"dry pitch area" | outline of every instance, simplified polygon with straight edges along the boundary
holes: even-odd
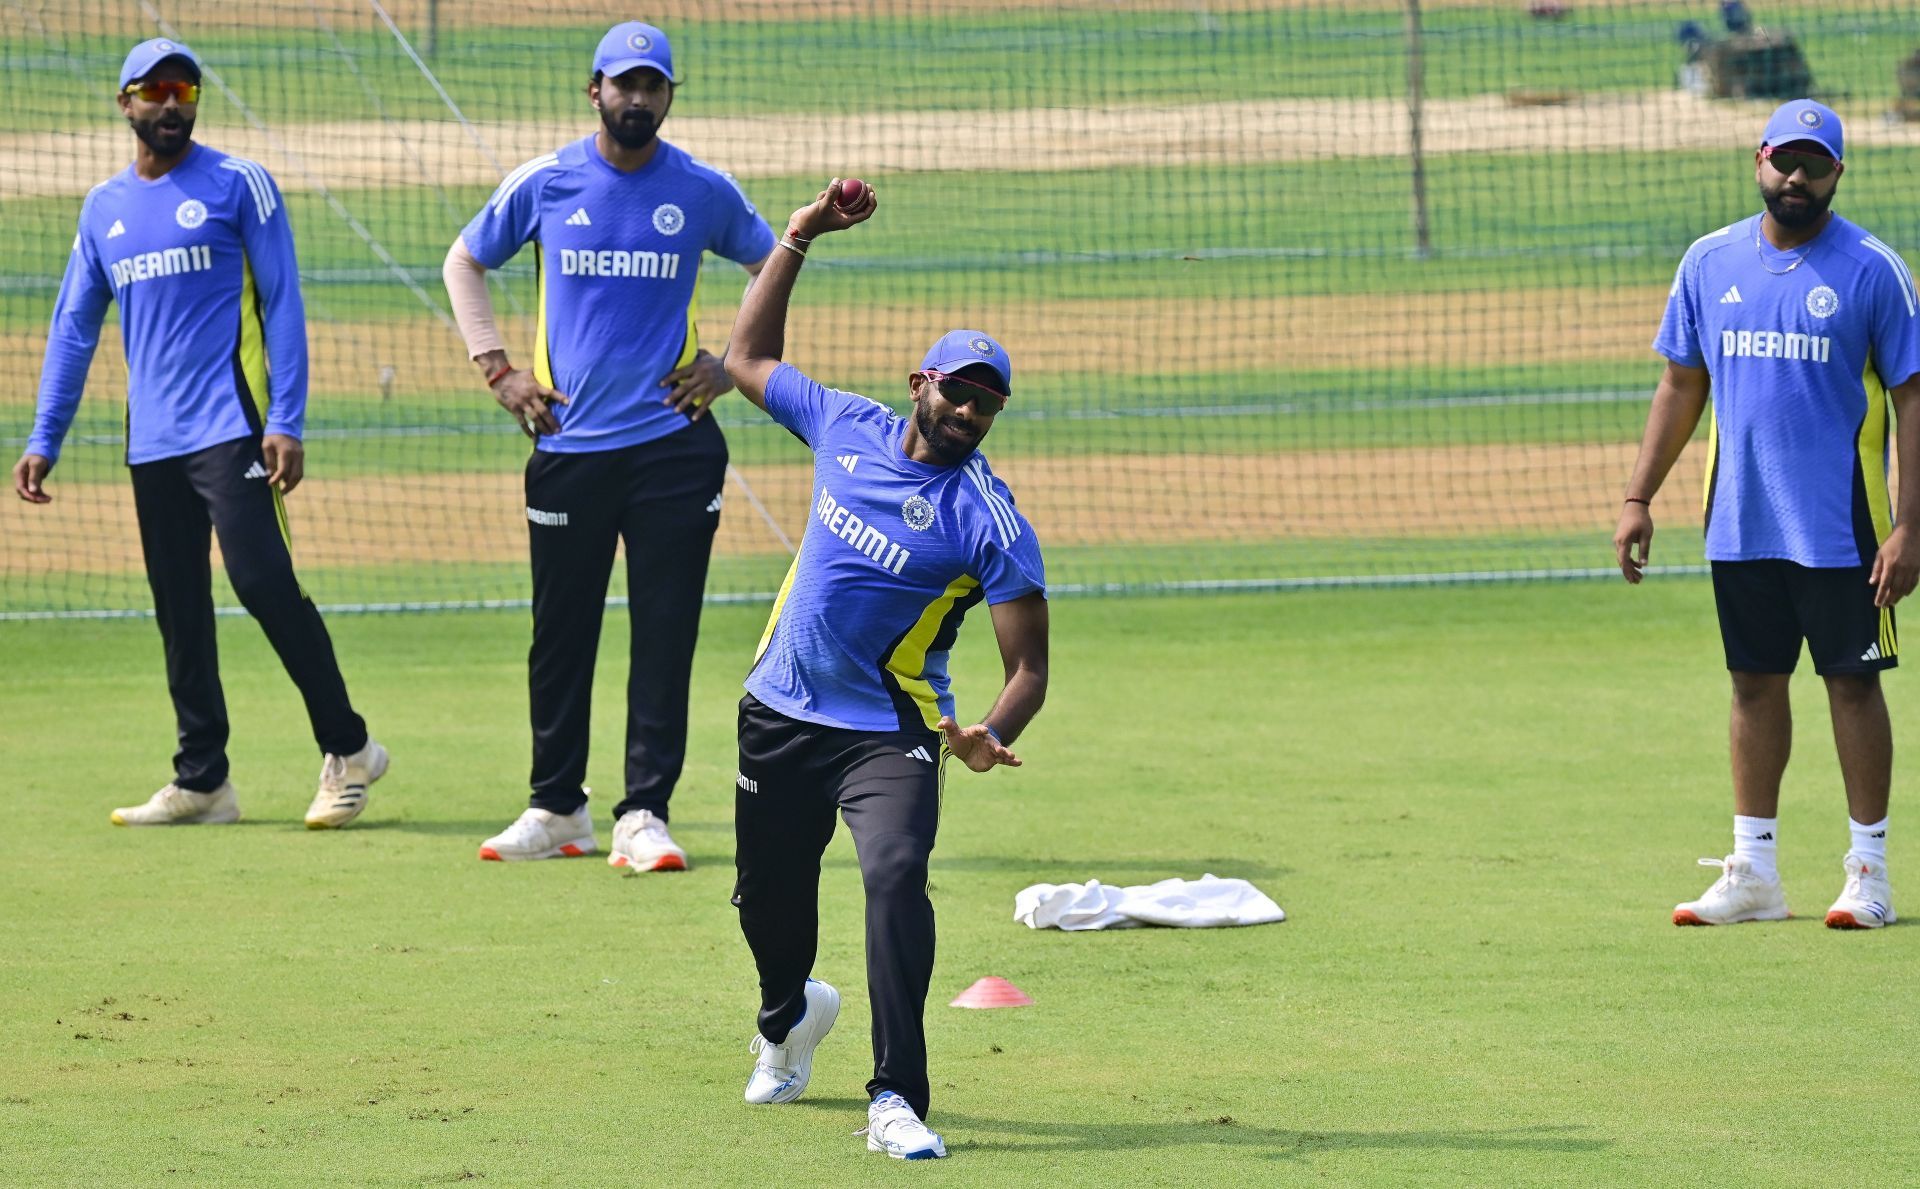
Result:
[[[1409,121],[1402,101],[1325,99],[1264,100],[1146,107],[1042,108],[1000,111],[852,113],[833,117],[673,115],[665,130],[671,141],[743,178],[859,172],[867,176],[931,170],[1020,172],[1262,163],[1331,158],[1396,157],[1409,153]],[[315,122],[262,132],[242,123],[196,131],[207,144],[265,164],[285,190],[492,184],[507,169],[581,135],[592,126],[584,99],[580,121],[476,122],[471,133],[453,121]],[[1427,102],[1425,148],[1432,154],[1639,150],[1650,128],[1659,128],[1663,151],[1751,149],[1752,130],[1764,123],[1771,104],[1705,100],[1672,91],[1594,95],[1565,106],[1513,107],[1497,95]],[[0,199],[80,195],[127,163],[132,141],[123,129],[108,127],[83,131],[0,134],[0,151],[10,166],[0,177]],[[1876,105],[1840,103],[1852,142],[1858,146],[1920,145],[1920,124],[1886,125]]]
[[[1442,537],[1537,532],[1591,532],[1601,559],[1618,509],[1613,496],[1633,462],[1632,443],[1279,452],[1247,455],[1157,454],[1006,460],[996,466],[1049,546],[1150,545],[1355,537]],[[518,473],[310,479],[288,502],[298,562],[303,566],[325,568],[417,562],[511,562],[525,559],[524,498]],[[58,484],[52,506],[0,503],[0,529],[18,573],[138,571],[141,553],[130,495],[126,483]],[[811,467],[800,463],[744,468],[746,480],[790,538],[798,540],[810,505]],[[783,548],[731,478],[716,555],[765,555]],[[1669,527],[1693,521],[1705,454],[1694,448],[1669,480],[1660,515]]]

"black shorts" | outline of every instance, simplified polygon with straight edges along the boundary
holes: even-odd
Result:
[[[1867,582],[1871,567],[1809,568],[1783,559],[1712,563],[1713,585],[1728,670],[1739,672],[1786,674],[1795,671],[1803,638],[1821,676],[1871,673],[1896,667],[1898,648],[1893,609],[1874,606],[1875,588]]]

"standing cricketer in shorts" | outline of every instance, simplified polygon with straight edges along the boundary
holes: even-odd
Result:
[[[705,411],[732,386],[720,359],[698,345],[697,274],[709,249],[756,274],[775,245],[772,232],[732,178],[657,137],[675,95],[674,65],[667,37],[653,26],[631,21],[612,28],[598,45],[586,94],[601,119],[599,131],[514,169],[454,242],[443,273],[469,351],[494,395],[535,443],[524,477],[533,584],[529,686],[533,744],[530,806],[508,828],[480,845],[482,860],[529,860],[589,854],[597,849],[585,786],[595,659],[616,543],[625,541],[631,623],[624,797],[616,807],[610,864],[630,871],[686,869],[688,857],[667,832],[668,803],[685,761],[690,676],[711,545],[719,520],[728,452],[721,430]],[[483,272],[500,267],[531,242],[539,278],[538,322],[530,369],[513,367],[494,323]]]
[[[1893,605],[1915,588],[1920,563],[1920,295],[1901,256],[1868,231],[1828,210],[1844,170],[1841,118],[1820,103],[1797,99],[1778,108],[1766,125],[1754,165],[1764,212],[1696,240],[1679,266],[1654,348],[1667,358],[1613,540],[1627,581],[1641,581],[1653,533],[1650,505],[1710,400],[1712,413],[1705,501],[1705,543],[1733,693],[1730,734],[1735,812],[1733,854],[1700,861],[1722,875],[1700,898],[1675,907],[1676,925],[1713,925],[1789,916],[1776,864],[1777,805],[1792,736],[1788,685],[1804,640],[1826,688],[1850,817],[1843,890],[1825,917],[1830,928],[1877,928],[1895,919],[1885,859],[1893,739],[1879,674],[1898,663]],[[1901,485],[1897,517],[1888,506],[1889,404],[1896,414]]]
[[[302,696],[323,761],[319,787],[304,820],[309,828],[344,827],[365,809],[369,786],[388,769],[388,756],[351,705],[324,622],[293,573],[282,500],[302,479],[308,362],[292,230],[276,183],[260,165],[193,143],[201,70],[196,54],[179,42],[155,38],[132,49],[120,72],[118,103],[138,141],[134,163],[87,193],[50,328],[34,430],[12,474],[17,495],[33,504],[52,501],[44,485],[76,412],[109,301],[118,300],[128,373],[126,457],[179,735],[174,779],[143,804],[114,810],[111,821],[125,826],[230,823],[241,817],[226,752],[230,726],[219,675],[210,567],[210,531],[217,534],[234,592],[263,629]]]
[[[1003,346],[977,330],[953,330],[934,343],[910,378],[911,416],[903,417],[864,397],[824,387],[782,361],[788,300],[812,240],[870,218],[876,201],[868,190],[843,210],[839,180],[798,212],[740,311],[727,368],[747,398],[808,445],[814,454],[812,514],[760,645],[740,706],[735,905],[758,970],[762,997],[747,1102],[784,1104],[800,1096],[810,1079],[814,1051],[835,1021],[840,995],[811,976],[817,950],[819,863],[841,813],[855,841],[866,894],[866,965],[873,1016],[868,1148],[907,1160],[945,1156],[944,1142],[924,1125],[930,1098],[923,1014],[935,953],[934,911],[926,887],[949,753],[976,771],[1021,763],[1009,748],[1039,710],[1047,687],[1048,618],[1042,557],[1033,530],[977,449],[1011,392],[1011,363]],[[1005,686],[980,723],[957,727],[946,665],[964,614],[986,601],[1005,667]]]

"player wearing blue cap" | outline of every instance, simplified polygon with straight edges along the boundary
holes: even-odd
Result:
[[[815,1049],[835,1021],[840,997],[830,985],[810,978],[817,948],[820,860],[840,812],[854,837],[866,893],[866,954],[874,1049],[868,1148],[909,1160],[945,1156],[944,1141],[924,1124],[930,1100],[923,1015],[934,958],[934,913],[927,891],[928,863],[938,822],[944,761],[951,753],[976,772],[1021,762],[1009,748],[1040,708],[1046,691],[1048,622],[1043,560],[1032,529],[977,449],[1010,396],[1012,365],[1003,346],[977,330],[954,330],[935,342],[909,380],[913,414],[905,418],[862,396],[826,388],[782,361],[788,300],[812,239],[865,221],[876,208],[872,192],[844,211],[837,178],[812,204],[794,213],[781,247],[747,295],[736,326],[727,368],[745,396],[809,446],[815,458],[811,516],[762,640],[740,707],[735,904],[760,976],[761,1002],[747,1102],[790,1103],[807,1088]],[[946,662],[965,614],[984,600],[989,606],[1007,677],[1002,691],[979,723],[958,727]]]
[[[775,244],[772,232],[732,178],[657,137],[674,99],[675,73],[668,38],[654,26],[631,21],[611,28],[597,48],[587,96],[601,118],[599,131],[513,169],[451,247],[443,273],[469,350],[499,402],[535,443],[524,477],[533,581],[533,639],[528,660],[533,750],[530,806],[508,829],[481,844],[482,859],[513,860],[582,855],[597,850],[586,794],[590,698],[600,629],[616,542],[625,541],[631,625],[624,799],[617,804],[610,862],[629,871],[685,869],[688,858],[667,831],[668,802],[684,761],[690,674],[710,549],[720,514],[728,448],[707,407],[732,386],[719,359],[697,341],[698,276],[703,253],[711,250],[756,274]],[[493,322],[483,271],[500,267],[531,242],[539,281],[538,321],[530,368],[514,368]]]
[[[209,562],[210,528],[217,536],[235,593],[262,627],[304,699],[323,762],[320,785],[305,819],[310,828],[342,827],[363,812],[369,786],[385,772],[389,759],[350,704],[326,627],[293,573],[282,499],[303,477],[302,432],[308,375],[304,317],[291,228],[278,188],[262,166],[193,143],[202,68],[192,50],[178,42],[157,38],[134,47],[122,65],[118,103],[139,142],[134,163],[87,193],[49,333],[34,430],[13,475],[17,495],[35,505],[51,502],[44,485],[77,409],[108,303],[118,301],[128,371],[126,456],[179,732],[174,779],[143,804],[113,811],[116,825],[230,823],[241,816],[226,755],[229,724],[219,676]]]
[[[1678,268],[1655,348],[1667,358],[1613,542],[1626,580],[1641,581],[1653,532],[1650,504],[1710,402],[1712,414],[1705,502],[1705,536],[1727,664],[1732,676],[1731,753],[1736,818],[1734,854],[1701,861],[1723,872],[1702,898],[1676,906],[1675,924],[1710,925],[1788,917],[1775,859],[1779,789],[1792,741],[1789,682],[1804,641],[1826,686],[1850,816],[1843,890],[1825,918],[1831,928],[1876,928],[1895,919],[1885,860],[1893,742],[1878,673],[1898,663],[1894,609],[1920,575],[1920,293],[1903,259],[1882,241],[1829,209],[1844,168],[1841,118],[1820,103],[1798,99],[1779,108],[1768,122],[1754,164],[1764,212],[1699,239]],[[1897,516],[1888,501],[1889,404],[1897,415],[1897,451],[1901,480]]]

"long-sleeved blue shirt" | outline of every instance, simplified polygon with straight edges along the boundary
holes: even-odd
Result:
[[[278,188],[263,166],[196,144],[174,168],[158,180],[143,180],[130,166],[88,193],[52,319],[29,452],[55,459],[76,411],[109,300],[118,300],[129,376],[127,462],[136,464],[189,454],[213,445],[260,433],[301,435],[309,377],[305,321],[291,227]]]

